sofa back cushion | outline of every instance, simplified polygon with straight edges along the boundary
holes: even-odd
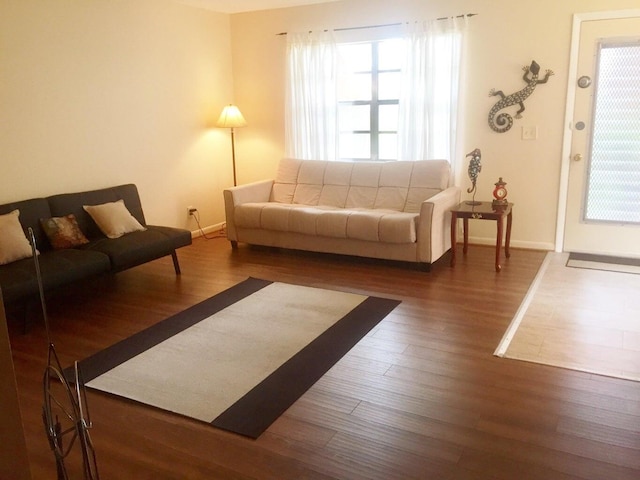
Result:
[[[92,239],[105,237],[89,214],[83,208],[84,205],[98,205],[123,200],[127,209],[136,220],[144,227],[146,224],[137,188],[133,183],[113,187],[82,192],[60,194],[51,196],[47,198],[51,211],[52,216],[60,217],[70,214],[74,214],[81,230],[87,238]]]
[[[446,160],[423,160],[414,163],[407,199],[404,210],[405,212],[416,213],[420,211],[420,206],[423,201],[446,189],[450,181],[450,163]]]
[[[342,208],[357,208],[384,209],[414,213],[420,212],[420,203],[448,187],[450,170],[449,162],[445,160],[403,161],[379,162],[359,162],[283,159],[280,163],[272,191],[271,202],[317,206],[318,205]]]
[[[270,201],[289,204],[293,203],[293,199],[298,180],[298,175],[302,160],[285,158],[280,161],[272,189]]]

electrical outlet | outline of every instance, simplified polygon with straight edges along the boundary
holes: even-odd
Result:
[[[189,206],[187,207],[188,213],[188,215],[192,216],[197,212],[197,208],[196,208],[193,206]]]

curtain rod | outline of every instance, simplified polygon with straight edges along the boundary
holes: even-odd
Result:
[[[351,27],[347,27],[332,29],[335,31],[346,31],[363,29],[380,28],[386,27],[399,26],[403,24],[403,22],[399,22],[397,23],[384,24],[363,26]],[[471,17],[479,14],[473,13],[463,14],[455,16],[449,17],[441,17],[435,19],[437,20],[444,20],[452,18],[458,18]],[[288,32],[281,32],[276,34],[276,36],[280,36],[287,35]],[[325,29],[324,32],[329,31]],[[404,22],[408,24],[410,22]],[[313,31],[309,31],[310,34]]]

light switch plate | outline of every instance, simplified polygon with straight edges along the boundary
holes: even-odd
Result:
[[[538,130],[537,126],[523,126],[522,129],[522,139],[525,140],[536,140],[538,136]]]

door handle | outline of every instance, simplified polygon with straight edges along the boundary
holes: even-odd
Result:
[[[572,159],[576,162],[582,161],[583,157],[583,155],[579,153],[577,154],[575,154]]]

